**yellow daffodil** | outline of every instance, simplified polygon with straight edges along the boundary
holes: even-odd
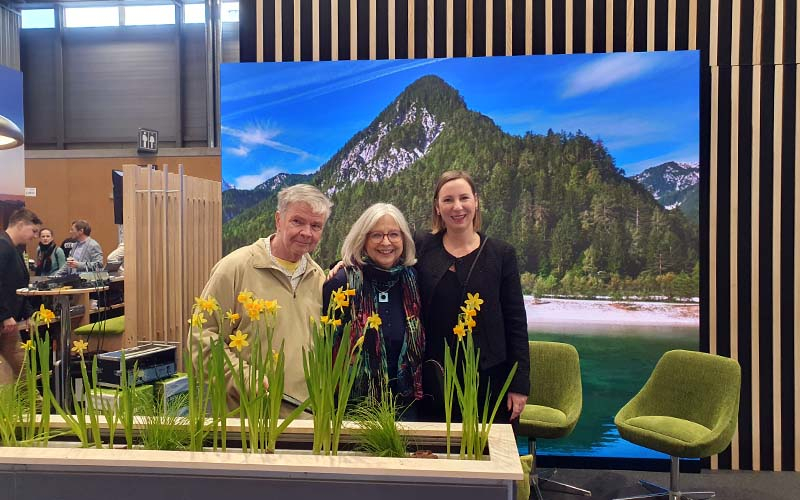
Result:
[[[374,312],[374,313],[367,318],[367,329],[371,328],[377,330],[381,326],[382,322],[382,321],[378,314]]]
[[[239,321],[240,317],[240,315],[229,310],[230,311],[226,312],[224,316],[230,323],[232,325]]]
[[[240,303],[245,304],[252,301],[254,296],[253,292],[246,290],[244,290],[238,294],[237,301]]]
[[[356,292],[356,290],[354,289],[346,289],[344,292],[346,296],[355,296]]]
[[[72,352],[82,356],[84,352],[88,349],[89,345],[87,341],[81,340],[75,340],[71,349]]]
[[[470,330],[476,327],[476,322],[472,317],[468,317],[466,320],[465,324]]]
[[[53,311],[48,309],[42,303],[38,312],[38,320],[43,322],[49,326],[51,322],[55,319],[55,315]]]
[[[341,287],[334,292],[333,300],[335,304],[335,309],[341,311],[344,307],[349,306],[349,301],[347,292],[343,291]]]
[[[459,341],[461,341],[466,334],[466,331],[463,324],[459,323],[458,325],[453,328],[453,333],[457,336]]]
[[[243,348],[248,346],[250,344],[247,340],[248,334],[244,333],[237,329],[237,333],[229,335],[230,340],[229,345],[230,348],[236,348],[240,353]]]
[[[472,294],[468,293],[468,297],[465,303],[468,309],[472,309],[476,311],[480,311],[480,305],[484,303],[483,299],[479,298],[479,293]]]
[[[278,304],[277,300],[266,300],[268,301],[263,301],[264,309],[266,312],[273,315],[277,313],[277,309],[281,308]]]
[[[262,304],[258,301],[251,301],[244,304],[244,306],[251,321],[256,321],[260,320],[263,309]]]
[[[462,306],[460,309],[461,309],[463,313],[467,315],[469,317],[473,317],[477,315],[477,311],[474,309],[470,309],[472,308]]]
[[[353,347],[353,351],[363,345],[365,336],[363,334],[362,336],[358,338]]]
[[[36,350],[35,349],[34,343],[32,339],[30,339],[20,344],[20,348],[26,351]]]
[[[191,319],[187,322],[193,327],[202,328],[203,324],[207,322],[202,312],[198,312],[193,314]]]
[[[212,297],[205,299],[196,296],[195,301],[195,305],[198,310],[206,312],[210,314],[221,309],[216,299]]]
[[[329,319],[327,315],[323,315],[325,316],[320,316],[320,323],[324,325],[325,324],[327,324]],[[312,320],[313,322],[313,317]]]
[[[334,326],[341,326],[342,322],[342,320],[340,319],[333,319],[329,321],[329,325],[330,324]]]

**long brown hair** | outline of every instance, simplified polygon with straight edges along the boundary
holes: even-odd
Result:
[[[476,200],[476,207],[475,214],[473,218],[473,228],[476,232],[480,230],[481,226],[481,213],[476,185],[470,174],[465,171],[459,170],[451,170],[443,173],[439,178],[436,185],[432,204],[431,227],[431,232],[435,234],[445,230],[446,227],[442,218],[437,211],[438,196],[443,185],[451,181],[461,179],[465,180],[469,185]]]

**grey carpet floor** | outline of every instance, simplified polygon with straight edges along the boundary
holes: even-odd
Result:
[[[700,473],[682,473],[680,477],[681,491],[716,491],[716,500],[800,500],[800,472],[709,471],[705,470]],[[559,469],[553,479],[592,491],[592,499],[604,500],[629,496],[649,493],[637,483],[641,479],[662,485],[669,485],[669,474],[660,472],[597,470]],[[585,497],[576,496],[557,492],[553,489],[543,489],[544,500],[578,500]]]

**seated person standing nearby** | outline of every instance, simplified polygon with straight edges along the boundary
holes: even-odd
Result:
[[[239,330],[252,336],[256,332],[242,302],[238,300],[240,293],[250,293],[257,298],[277,301],[279,308],[274,330],[273,345],[278,346],[284,341],[285,366],[284,393],[281,415],[286,416],[308,397],[303,369],[302,350],[310,340],[310,318],[318,316],[322,307],[321,292],[325,274],[309,254],[315,250],[320,240],[332,206],[330,200],[314,186],[299,184],[281,190],[278,195],[278,209],[275,215],[276,233],[236,250],[221,259],[213,268],[209,279],[201,295],[203,299],[213,298],[217,300],[223,313],[230,312],[236,319],[231,322],[225,320],[222,325],[217,324],[216,315],[210,314],[202,330],[191,329],[188,341],[192,344],[193,362],[197,365],[197,356],[201,355],[208,359],[210,343],[221,335],[227,341],[229,333]],[[240,397],[226,366],[229,407],[236,408]],[[227,351],[230,356],[242,356],[245,368],[249,365],[250,348],[246,347],[240,352],[232,349]],[[266,333],[262,327],[260,331],[262,345],[266,345]]]
[[[91,231],[91,226],[87,221],[80,219],[73,221],[70,231],[70,236],[76,240],[75,245],[66,260],[66,264],[58,270],[57,275],[62,276],[68,274],[76,274],[82,272],[97,271],[103,267],[103,255],[101,247],[97,241],[90,237]]]
[[[23,258],[23,253],[20,248],[34,241],[38,236],[41,221],[37,215],[31,211],[23,208],[11,213],[6,231],[0,232],[0,321],[2,325],[0,332],[0,384],[9,384],[15,381],[22,367],[24,358],[19,331],[20,326],[19,322],[30,317],[33,309],[25,296],[16,295],[16,289],[27,287],[30,279],[27,264]]]
[[[420,299],[414,267],[416,260],[413,238],[404,216],[393,204],[377,203],[368,208],[353,225],[342,246],[342,258],[344,265],[323,288],[323,313],[327,311],[331,292],[341,287],[356,290],[349,308],[344,309],[343,323],[351,322],[351,344],[365,334],[361,370],[357,376],[350,400],[355,400],[368,396],[380,400],[382,391],[387,387],[397,399],[397,403],[404,408],[403,420],[417,420],[417,407],[412,404],[423,397],[421,365],[425,354],[425,337],[420,318]],[[368,319],[376,313],[381,321],[376,333],[368,324]],[[337,330],[337,342],[341,340],[343,326]]]
[[[58,246],[55,243],[52,230],[48,228],[42,228],[39,233],[39,244],[37,250],[36,266],[35,271],[36,276],[50,276],[56,273],[66,262],[64,251]]]

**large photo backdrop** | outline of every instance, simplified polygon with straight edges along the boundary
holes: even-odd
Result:
[[[22,73],[4,66],[0,65],[0,126],[0,183],[0,224],[4,231],[8,217],[13,211],[24,206],[24,187],[25,182],[24,165],[24,141],[23,90],[23,84]]]
[[[323,266],[336,261],[343,237],[364,208],[377,201],[396,203],[416,229],[428,228],[434,180],[446,169],[467,169],[479,185],[486,234],[509,241],[517,250],[526,300],[530,338],[564,341],[576,345],[583,361],[584,407],[579,425],[569,439],[541,443],[542,452],[613,457],[651,457],[653,453],[619,439],[612,416],[641,386],[664,351],[676,348],[698,349],[699,326],[699,259],[698,255],[699,181],[699,55],[696,51],[420,60],[240,64],[222,65],[223,247],[225,253],[273,232],[277,190],[298,181],[315,184],[332,197],[335,208],[315,257]]]

